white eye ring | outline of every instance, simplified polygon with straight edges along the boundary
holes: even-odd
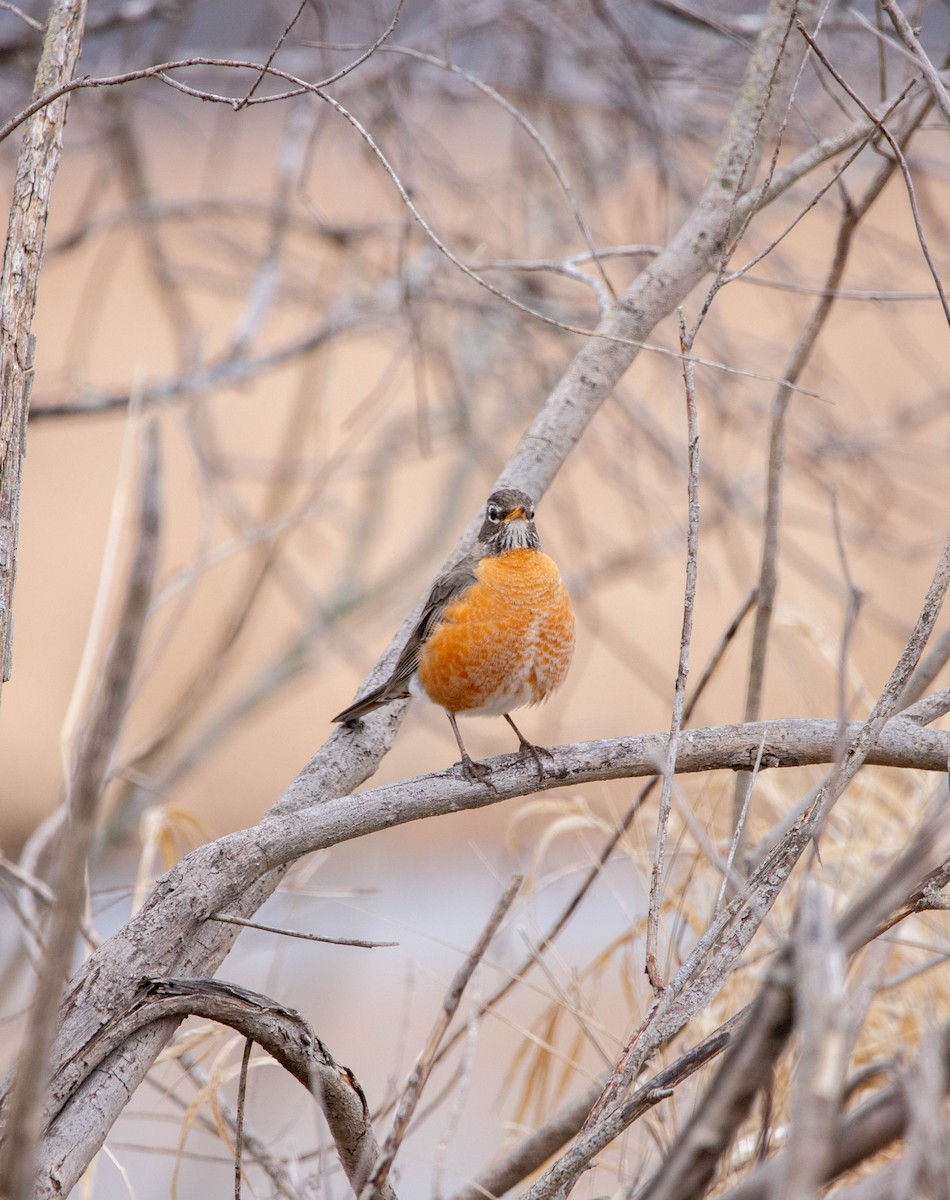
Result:
[[[487,510],[487,518],[494,523],[496,523],[500,520],[501,510],[494,505],[490,505]]]

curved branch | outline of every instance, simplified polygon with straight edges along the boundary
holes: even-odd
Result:
[[[96,1070],[108,1070],[110,1057],[118,1054],[134,1034],[150,1024],[198,1016],[226,1025],[258,1044],[315,1097],[324,1112],[347,1178],[358,1193],[376,1164],[378,1152],[364,1093],[349,1068],[339,1066],[301,1013],[263,995],[224,981],[198,978],[151,978],[144,980],[124,1012],[92,1036],[64,1067],[72,1090],[64,1104],[84,1105],[83,1085]],[[395,1200],[391,1187],[384,1180],[377,1194],[380,1200]]]

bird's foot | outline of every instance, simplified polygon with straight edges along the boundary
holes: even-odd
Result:
[[[522,758],[530,756],[534,761],[538,770],[539,780],[543,781],[546,776],[550,774],[555,777],[560,777],[562,773],[556,769],[556,759],[552,751],[545,747],[538,746],[522,738],[518,755]],[[555,766],[554,770],[546,770],[542,757],[543,755]]]
[[[483,783],[493,791],[496,790],[490,779],[492,771],[488,765],[474,761],[467,753],[463,753],[461,760],[457,765],[461,767],[462,772],[470,781]]]

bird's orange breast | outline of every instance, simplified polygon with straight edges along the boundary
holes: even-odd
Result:
[[[418,681],[429,698],[450,712],[499,716],[523,705],[538,703],[561,684],[569,668],[574,646],[574,617],[570,599],[553,560],[538,550],[518,549],[481,560],[476,570],[476,581],[445,609],[442,619],[419,652]]]

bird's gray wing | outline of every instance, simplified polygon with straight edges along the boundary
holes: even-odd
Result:
[[[470,555],[457,563],[436,580],[427,598],[421,614],[398,659],[392,673],[386,681],[333,718],[335,722],[352,721],[392,701],[409,696],[409,682],[417,667],[421,648],[436,627],[446,608],[476,581],[477,556]]]
[[[420,616],[401,653],[387,685],[387,690],[392,686],[406,685],[417,668],[421,649],[440,621],[447,607],[452,603],[477,580],[475,569],[478,560],[472,555],[458,562],[436,580],[428,596]]]

